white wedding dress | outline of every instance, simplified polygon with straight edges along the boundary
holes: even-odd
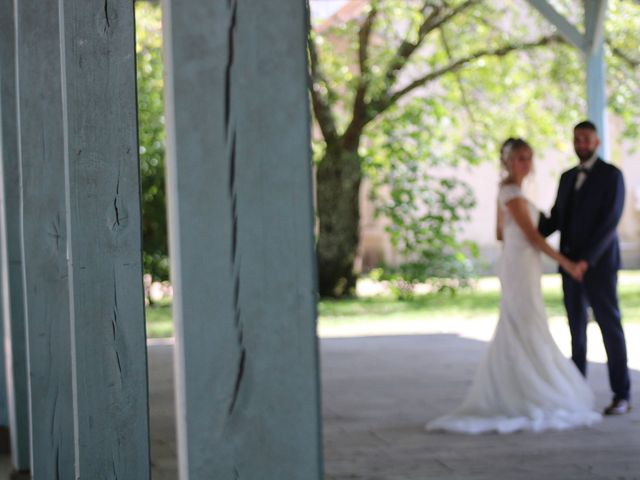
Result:
[[[504,205],[515,197],[525,198],[517,185],[506,185],[501,187],[499,194],[499,206],[503,214],[503,250],[500,268],[501,293],[500,316],[494,335],[480,364],[468,394],[462,405],[450,414],[427,423],[427,430],[439,430],[473,434],[488,432],[508,433],[525,430],[531,431],[560,430],[591,425],[602,418],[593,408],[594,400],[592,391],[574,364],[560,352],[549,330],[541,288],[541,253],[531,245]],[[528,201],[532,221],[537,226],[539,211]]]

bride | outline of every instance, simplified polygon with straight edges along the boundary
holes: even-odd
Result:
[[[500,270],[501,292],[500,315],[497,327],[465,400],[456,410],[427,424],[427,430],[441,430],[472,434],[487,432],[509,433],[524,430],[535,431],[568,429],[592,424],[600,420],[601,415],[593,410],[593,393],[574,364],[562,355],[552,337],[549,329],[540,285],[541,275],[540,251],[559,263],[562,269],[580,281],[584,273],[577,264],[571,261],[549,246],[536,228],[539,212],[524,196],[521,189],[522,181],[531,172],[533,155],[531,147],[522,139],[508,139],[501,149],[501,162],[506,174],[499,191],[497,233],[498,239],[504,241]]]

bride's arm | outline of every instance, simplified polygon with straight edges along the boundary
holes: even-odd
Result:
[[[499,242],[503,240],[503,216],[502,211],[500,207],[500,203],[498,201],[496,212],[496,238]]]
[[[558,263],[564,270],[576,279],[581,279],[583,273],[576,263],[572,261],[550,246],[542,235],[533,224],[530,217],[526,200],[520,197],[516,197],[506,203],[507,208],[515,221],[531,244]]]

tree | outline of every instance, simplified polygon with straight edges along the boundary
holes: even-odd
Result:
[[[144,271],[159,280],[167,280],[169,272],[167,238],[164,167],[165,146],[163,87],[162,38],[160,5],[154,3],[137,1],[136,5],[136,47],[138,98],[138,114],[140,153],[140,163],[143,219],[142,223]]]
[[[445,178],[430,178],[430,165],[457,165],[494,157],[500,140],[518,134],[542,145],[566,145],[566,132],[586,108],[581,86],[584,77],[581,56],[532,11],[526,2],[485,2],[478,0],[371,0],[358,18],[345,24],[314,29],[309,36],[310,92],[316,126],[322,139],[314,145],[317,176],[319,290],[322,296],[342,296],[355,286],[353,263],[358,244],[359,208],[359,188],[365,175],[373,180],[374,196],[382,186],[391,186],[391,196],[382,201],[380,210],[390,214],[416,198],[416,185],[430,185],[429,191],[421,193],[423,205],[444,198],[439,205],[451,214],[445,222],[441,215],[423,217],[422,230],[436,229],[464,220],[463,210],[471,205],[468,198],[457,196],[457,204],[447,203],[447,190],[465,187],[455,184],[455,174]],[[408,213],[393,223],[396,243],[415,237],[416,223]],[[446,233],[447,253],[460,260],[462,244],[456,241],[456,228]],[[621,52],[633,46],[632,39],[616,35]],[[422,251],[434,252],[434,245],[422,244]],[[629,69],[635,60],[629,56],[624,68]],[[615,11],[620,18],[625,12]]]

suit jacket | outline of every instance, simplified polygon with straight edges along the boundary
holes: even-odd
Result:
[[[575,167],[562,174],[556,200],[549,217],[541,215],[538,229],[545,237],[559,229],[561,233],[560,251],[566,256],[574,261],[585,260],[589,263],[590,269],[618,270],[621,266],[619,242],[617,231],[617,227],[623,212],[625,193],[624,179],[620,169],[598,158],[591,169],[580,189],[575,192],[575,184],[579,167]]]

